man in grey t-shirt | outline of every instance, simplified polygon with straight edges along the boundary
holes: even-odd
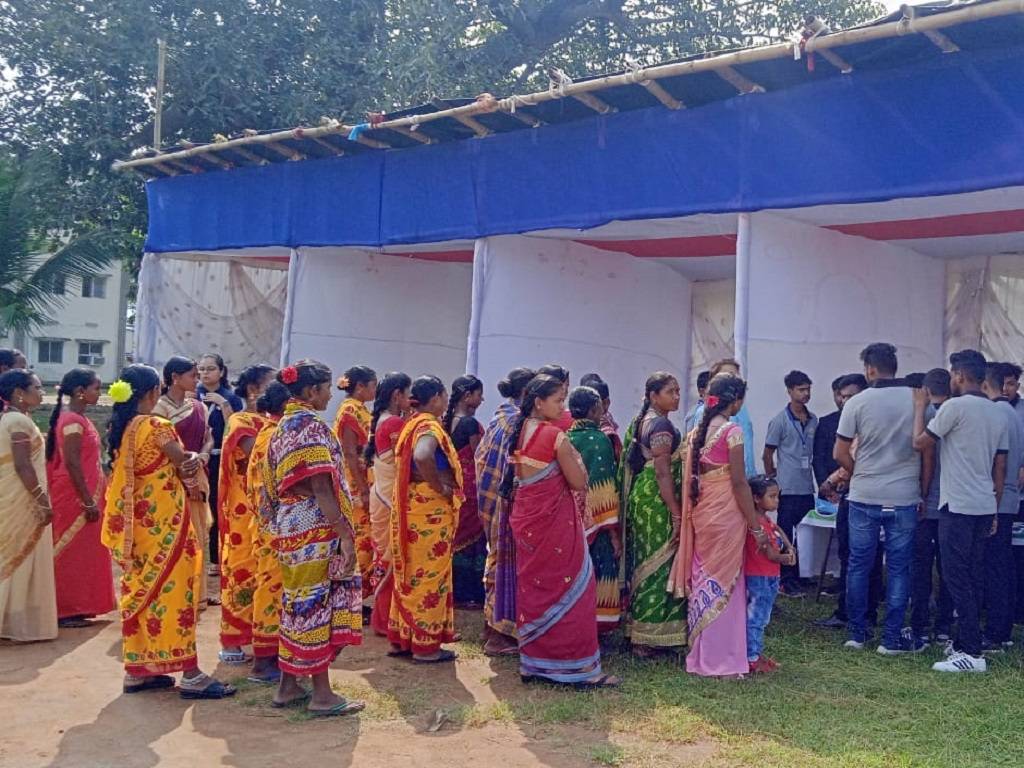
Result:
[[[941,439],[941,463],[939,536],[943,577],[953,600],[958,620],[958,636],[948,660],[932,665],[937,672],[986,672],[980,624],[981,596],[976,587],[982,580],[986,538],[993,533],[996,513],[1004,488],[1008,445],[1007,422],[995,403],[988,400],[981,388],[986,376],[986,359],[977,351],[967,350],[951,355],[951,388],[955,397],[943,404],[934,418],[924,427],[927,394],[915,399],[915,447],[930,452]]]
[[[767,428],[763,458],[766,475],[777,480],[780,491],[778,514],[778,525],[790,540],[795,542],[795,528],[809,511],[814,508],[816,488],[812,468],[813,448],[818,419],[807,407],[811,394],[812,380],[802,371],[792,371],[783,379],[791,402],[772,419]],[[791,566],[782,566],[780,591],[792,597],[802,595],[799,583],[799,566],[795,564]]]
[[[1012,645],[1014,578],[1012,530],[1019,508],[1021,495],[1019,489],[1022,463],[1024,459],[1024,424],[1004,394],[1004,381],[1011,374],[1006,363],[990,363],[987,367],[983,391],[988,398],[995,403],[1007,425],[1007,465],[1003,491],[996,517],[996,532],[986,541],[984,558],[985,568],[984,604],[986,619],[983,641],[983,650],[998,650]]]
[[[848,647],[861,649],[867,639],[866,617],[868,578],[878,545],[880,530],[884,530],[887,578],[886,593],[886,615],[882,642],[877,651],[885,656],[921,650],[910,635],[902,634],[903,621],[910,590],[910,569],[918,511],[922,496],[922,461],[913,444],[914,406],[912,391],[905,383],[896,379],[898,363],[895,346],[877,342],[860,353],[870,387],[847,403],[840,418],[834,457],[850,475],[849,500],[849,530],[850,552],[847,581]]]

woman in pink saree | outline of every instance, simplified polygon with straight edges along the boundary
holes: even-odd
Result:
[[[669,579],[669,591],[688,598],[688,619],[690,650],[687,659],[687,672],[702,676],[744,676],[749,670],[746,645],[746,599],[743,572],[744,547],[748,529],[760,545],[766,536],[758,524],[757,515],[746,478],[743,430],[728,420],[742,407],[747,385],[737,377],[722,373],[710,382],[703,418],[690,435],[683,485],[683,518],[678,555]]]

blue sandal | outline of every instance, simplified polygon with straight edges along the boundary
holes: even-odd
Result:
[[[204,675],[208,682],[206,686],[200,689],[194,689],[186,687],[180,687],[180,695],[181,699],[200,700],[206,699],[215,700],[226,698],[234,695],[237,691],[235,687]],[[182,686],[187,686],[186,681],[182,680]]]

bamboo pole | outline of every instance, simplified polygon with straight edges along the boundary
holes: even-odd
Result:
[[[159,152],[162,140],[162,120],[163,100],[165,85],[166,45],[164,39],[158,39],[157,44],[158,49],[157,76],[155,100],[155,110],[153,130],[153,148]]]
[[[781,43],[731,52],[705,58],[654,66],[649,68],[577,82],[523,96],[513,96],[497,101],[497,109],[512,113],[516,105],[534,105],[580,94],[595,92],[615,86],[634,84],[640,79],[655,80],[704,72],[714,72],[723,68],[793,56],[793,43]],[[844,46],[943,29],[965,23],[1024,13],[1024,0],[994,0],[990,3],[975,5],[925,17],[909,18],[877,25],[835,32],[813,38],[805,44],[805,53],[834,49]],[[426,114],[399,118],[374,125],[375,129],[405,128],[446,118],[458,118],[492,110],[479,102]],[[201,153],[230,150],[242,145],[269,143],[294,136],[290,129],[191,148],[161,157],[187,158]],[[348,135],[352,127],[339,124],[304,129],[305,138],[336,134]],[[111,168],[116,171],[158,164],[160,158],[140,158],[126,161],[115,161]],[[357,140],[361,143],[379,148],[391,148],[384,144],[361,136]]]
[[[641,80],[638,84],[645,88],[667,108],[673,110],[677,110],[686,107],[681,101],[673,96],[659,84],[653,80]]]

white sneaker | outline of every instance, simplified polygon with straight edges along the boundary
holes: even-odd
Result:
[[[974,657],[962,652],[956,652],[944,661],[937,662],[932,666],[933,671],[958,673],[961,672],[968,672],[983,673],[987,671],[987,661],[982,657]]]
[[[844,642],[844,647],[848,649],[859,650],[863,650],[865,646],[865,643],[851,639]]]

